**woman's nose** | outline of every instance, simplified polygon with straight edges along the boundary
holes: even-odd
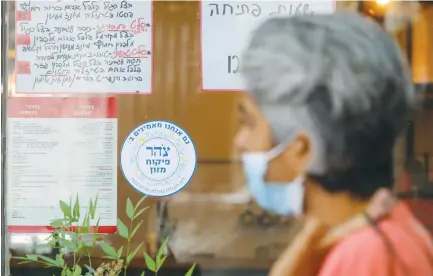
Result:
[[[247,131],[244,129],[240,129],[237,133],[235,139],[235,145],[237,149],[241,152],[242,152],[246,151],[247,147],[248,131]]]

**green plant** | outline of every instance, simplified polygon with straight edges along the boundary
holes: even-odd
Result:
[[[83,218],[80,213],[80,203],[77,195],[73,205],[71,199],[68,204],[63,201],[59,201],[59,206],[63,214],[63,218],[52,221],[50,225],[54,229],[49,239],[49,246],[55,248],[71,252],[73,257],[72,263],[65,261],[64,252],[57,254],[54,259],[43,255],[32,254],[28,254],[24,257],[13,257],[20,260],[20,264],[31,263],[38,263],[48,267],[53,267],[60,268],[61,272],[60,276],[81,276],[83,272],[83,267],[87,268],[86,276],[118,276],[123,272],[123,276],[127,276],[127,270],[130,264],[144,243],[140,243],[135,249],[131,249],[131,242],[133,238],[142,225],[144,221],[137,221],[137,218],[147,210],[150,206],[140,207],[147,197],[143,197],[134,205],[128,197],[126,204],[126,214],[129,220],[127,225],[120,219],[117,220],[117,224],[118,234],[126,241],[118,250],[98,238],[99,217],[95,226],[91,228],[91,221],[95,221],[95,215],[97,208],[98,197],[90,201]],[[168,241],[168,236],[162,244],[154,258],[144,252],[144,260],[148,269],[156,276],[167,257],[165,251]],[[105,254],[104,258],[111,259],[111,262],[101,264],[97,269],[92,267],[91,248],[98,244]],[[185,276],[191,276],[195,268],[195,263],[188,271]],[[88,235],[92,235],[91,241],[86,241],[82,239],[83,235]],[[87,260],[87,264],[82,267],[83,259]],[[124,261],[121,256],[126,256]],[[144,275],[144,270],[141,275]]]

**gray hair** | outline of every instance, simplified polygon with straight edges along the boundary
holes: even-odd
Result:
[[[338,14],[270,18],[255,30],[243,56],[242,72],[247,89],[270,123],[276,142],[283,143],[290,134],[306,131],[312,139],[315,155],[309,169],[313,173],[322,174],[332,170],[342,171],[349,168],[366,166],[370,162],[378,162],[392,154],[393,145],[410,116],[415,106],[415,94],[410,74],[404,57],[394,41],[379,25],[354,13],[336,13]]]

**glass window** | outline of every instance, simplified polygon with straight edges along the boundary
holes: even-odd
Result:
[[[141,271],[145,265],[144,252],[154,257],[165,238],[169,236],[163,275],[184,275],[194,262],[203,275],[243,275],[266,275],[270,266],[299,230],[301,225],[298,220],[264,212],[251,198],[246,185],[240,154],[233,143],[239,127],[238,104],[243,95],[237,81],[230,82],[238,72],[240,54],[228,47],[232,41],[248,35],[223,35],[231,28],[245,32],[256,23],[260,13],[309,13],[314,5],[298,7],[300,3],[275,2],[191,1],[109,1],[105,2],[75,1],[66,4],[61,1],[2,1],[2,8],[2,80],[2,106],[8,110],[3,112],[2,129],[6,134],[6,167],[2,184],[6,208],[7,230],[14,231],[5,236],[8,257],[6,267],[15,275],[46,275],[45,270],[32,264],[20,264],[9,257],[37,254],[52,258],[61,252],[69,262],[81,257],[65,248],[55,248],[51,234],[31,227],[24,231],[25,221],[11,226],[11,218],[19,222],[20,215],[36,219],[40,212],[62,214],[58,201],[72,197],[72,208],[78,190],[86,205],[97,190],[104,203],[106,220],[128,222],[128,202],[137,203],[143,196],[127,182],[121,167],[121,152],[125,140],[138,125],[155,120],[172,122],[183,129],[192,140],[197,154],[197,164],[192,178],[186,188],[170,197],[147,198],[142,206],[151,206],[137,218],[143,221],[128,247],[121,232],[97,234],[97,240],[122,251],[122,259],[138,247],[137,255],[130,262],[130,270]],[[348,1],[326,1],[318,10],[360,12],[379,23],[391,33],[407,55],[421,104],[395,148],[395,192],[410,205],[415,214],[433,234],[433,187],[433,86],[433,5],[428,2]],[[85,123],[87,133],[82,135],[84,127],[79,121],[52,121],[44,124],[30,122],[30,118],[43,104],[49,120],[63,117],[68,108],[73,116],[93,116],[90,109],[70,110],[74,106],[102,106],[98,131],[88,131],[91,124]],[[66,176],[70,184],[93,186],[90,176],[99,179],[95,185],[112,182],[118,185],[114,198],[111,188],[81,189],[67,187],[63,194],[58,186]],[[95,268],[103,262],[104,248],[96,245],[80,261]],[[89,152],[97,148],[99,156],[105,154],[107,171],[96,169],[95,161],[89,161]],[[212,22],[207,14],[209,27],[203,25],[202,9],[226,19]],[[14,158],[29,158],[29,152],[21,149],[40,147],[23,166]],[[55,143],[66,143],[60,154],[47,152]],[[30,208],[23,195],[36,197],[38,208]],[[52,134],[39,138],[35,124],[46,132],[50,126],[54,129]],[[24,106],[25,113],[14,113],[14,104]],[[49,176],[39,173],[48,167],[54,168]],[[86,136],[85,140],[70,142],[73,138]],[[88,234],[81,238],[93,242]],[[72,233],[66,240],[75,240]],[[105,144],[93,141],[105,139]],[[207,48],[207,62],[203,57]],[[74,142],[74,150],[67,148]],[[206,84],[206,78],[215,80]]]
[[[406,29],[405,48],[408,53],[408,59],[412,67],[413,79],[421,98],[423,99],[420,109],[409,124],[405,143],[402,147],[405,153],[405,180],[401,190],[411,203],[417,216],[426,226],[431,231],[433,231],[433,222],[427,214],[432,207],[432,198],[431,151],[430,140],[432,136],[431,129],[432,114],[430,108],[431,104],[430,95],[432,92],[433,73],[432,69],[433,63],[432,46],[432,28],[431,17],[433,10],[430,4],[423,3],[420,7],[415,21]]]

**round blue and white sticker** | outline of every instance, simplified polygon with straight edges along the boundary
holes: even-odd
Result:
[[[151,121],[138,126],[128,135],[123,144],[121,151],[121,167],[123,175],[131,186],[141,193],[153,197],[162,197],[171,195],[181,190],[188,184],[194,173],[197,161],[197,157],[195,147],[189,135],[180,127],[168,121]]]

